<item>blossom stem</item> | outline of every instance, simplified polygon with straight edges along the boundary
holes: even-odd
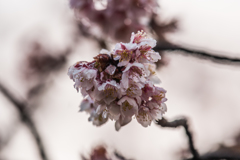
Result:
[[[162,120],[157,120],[157,125],[160,125],[162,127],[167,127],[176,128],[180,126],[183,126],[184,128],[189,141],[189,148],[193,156],[193,159],[197,160],[199,159],[199,155],[197,150],[195,149],[193,140],[192,135],[192,134],[189,129],[188,123],[186,118],[183,118],[175,120],[170,122],[164,118],[160,119]]]
[[[0,84],[0,90],[10,102],[11,102],[18,112],[20,116],[23,123],[28,127],[31,132],[36,143],[37,147],[39,151],[40,157],[41,155],[42,160],[48,160],[44,147],[40,134],[39,134],[34,122],[26,108],[27,104],[24,102],[19,101],[16,97],[14,97],[6,87],[1,83]]]

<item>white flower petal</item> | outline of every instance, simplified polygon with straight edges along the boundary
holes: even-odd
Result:
[[[158,77],[157,75],[153,75],[148,78],[155,84],[160,84],[161,82],[161,81]]]
[[[111,52],[105,49],[101,49],[100,52],[100,54],[110,54]]]
[[[137,44],[135,43],[123,43],[121,44],[125,46],[127,50],[135,50],[137,48]]]
[[[131,116],[127,117],[120,116],[120,118],[116,121],[115,126],[116,131],[119,131],[121,127],[129,123],[130,121],[131,123],[132,117]]]
[[[130,63],[129,62],[128,60],[125,61],[123,61],[119,62],[117,66],[119,67],[124,66],[125,66]]]
[[[129,82],[128,73],[124,72],[122,75],[121,86],[126,89],[129,87]]]
[[[122,57],[119,55],[114,55],[114,59],[113,57],[114,60],[118,60]]]
[[[135,62],[133,63],[128,63],[128,64],[123,72],[127,72],[131,67],[135,66],[141,69],[145,70],[145,69],[144,65],[140,63]]]
[[[144,38],[142,39],[141,39],[139,44],[138,45],[138,46],[142,46],[147,45],[151,47],[152,48],[154,48],[156,45],[157,41],[151,38]]]
[[[144,127],[147,127],[151,125],[152,119],[150,112],[149,114],[149,110],[148,108],[143,106],[139,111],[137,115],[136,116],[137,121]]]
[[[109,117],[115,120],[118,120],[120,116],[121,112],[120,111],[120,106],[114,103],[111,103],[109,109],[109,113],[111,117]]]
[[[158,52],[150,51],[149,50],[148,54],[150,62],[156,62],[161,59],[161,57],[159,53]]]
[[[139,106],[141,105],[142,101],[141,97],[135,97]]]
[[[91,102],[87,99],[85,99],[81,102],[80,107],[80,111],[84,111],[90,108],[91,104]]]
[[[109,75],[113,75],[115,73],[116,67],[117,66],[109,65],[105,70],[105,72],[109,74]]]
[[[97,110],[96,108],[96,113],[99,114],[103,112],[106,108],[106,106],[104,105],[98,105]]]
[[[125,96],[119,100],[118,103],[121,106],[120,109],[123,116],[130,117],[137,113],[138,111],[138,106],[135,100],[126,96]]]
[[[121,94],[120,85],[115,82],[117,81],[111,80],[113,81],[108,81],[99,86],[98,85],[98,90],[100,91],[95,91],[95,96],[97,97],[95,97],[98,101],[102,100],[108,105],[112,102],[118,97],[121,97]]]
[[[135,33],[133,32],[132,32],[130,40],[130,43],[133,43],[135,37]]]
[[[165,103],[161,103],[160,109],[161,109],[163,113],[167,112],[167,107]]]
[[[117,120],[115,123],[115,130],[118,131],[119,131],[121,127],[120,120]]]
[[[100,126],[105,123],[107,122],[108,118],[103,118],[102,114],[98,114],[100,115],[97,115],[93,118],[92,123],[93,121],[93,125]]]
[[[117,43],[115,46],[115,50],[114,48],[115,52],[117,50],[121,50],[122,49],[121,44],[122,43]]]

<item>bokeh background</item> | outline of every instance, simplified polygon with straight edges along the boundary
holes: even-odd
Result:
[[[77,61],[84,60],[91,61],[93,56],[97,55],[100,50],[98,42],[80,35],[77,30],[74,14],[70,8],[67,0],[9,0],[0,2],[0,81],[19,101],[25,101],[42,138],[49,160],[81,160],[81,154],[88,155],[93,147],[100,144],[106,145],[108,149],[112,150],[116,149],[126,157],[138,160],[153,160],[162,159],[167,160],[180,159],[188,148],[186,136],[182,128],[175,129],[161,128],[154,124],[145,129],[134,120],[118,132],[115,131],[114,122],[110,121],[100,127],[96,127],[87,121],[88,115],[84,113],[79,113],[79,107],[82,97],[73,87],[73,83],[67,75],[67,68]],[[161,86],[167,90],[167,102],[168,110],[165,116],[170,119],[186,115],[190,120],[190,127],[193,133],[196,147],[201,155],[216,150],[220,144],[226,146],[236,146],[235,138],[240,132],[240,65],[220,64],[187,56],[170,51],[165,53],[168,63],[157,72],[162,82]],[[240,0],[181,0],[160,0],[160,13],[163,21],[168,21],[174,17],[178,19],[178,30],[167,35],[168,40],[175,43],[230,57],[240,57]],[[0,91],[0,160],[40,160],[38,151],[30,131],[20,120],[19,114],[11,102]]]

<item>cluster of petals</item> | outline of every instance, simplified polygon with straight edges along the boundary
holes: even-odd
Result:
[[[73,10],[78,20],[79,20],[85,24],[92,23],[90,24],[95,24],[100,27],[103,32],[113,38],[120,40],[125,40],[128,38],[124,35],[128,35],[137,30],[145,29],[146,24],[149,19],[158,6],[156,0],[70,0],[70,6]]]
[[[156,75],[155,70],[156,67],[154,63],[161,59],[159,53],[152,50],[152,48],[156,45],[156,41],[151,38],[147,38],[145,33],[142,31],[136,34],[132,33],[131,39],[129,43],[117,43],[112,51],[103,50],[96,56],[92,62],[87,62],[81,61],[76,63],[69,68],[68,73],[69,77],[75,82],[74,87],[81,92],[84,98],[80,106],[80,111],[85,111],[90,114],[89,121],[91,121],[94,125],[99,126],[105,123],[109,119],[114,120],[116,130],[119,130],[123,126],[127,124],[135,117],[140,124],[145,127],[149,126],[153,120],[161,119],[163,114],[168,110],[164,102],[166,101],[165,95],[166,91],[154,84],[160,82]]]

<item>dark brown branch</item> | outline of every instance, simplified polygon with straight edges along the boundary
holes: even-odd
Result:
[[[239,157],[229,156],[230,157],[226,156],[209,156],[207,157],[199,157],[199,160],[240,160],[240,158]],[[191,159],[185,159],[188,160],[197,160],[193,158],[189,158]]]
[[[33,120],[32,119],[29,113],[26,109],[27,104],[25,103],[27,102],[21,102],[15,98],[5,86],[1,83],[0,84],[0,90],[13,105],[19,113],[20,116],[23,123],[28,127],[32,134],[36,142],[37,148],[38,146],[39,153],[42,159],[43,160],[48,160],[43,144],[40,136],[35,125]]]
[[[120,160],[131,160],[133,159],[128,159],[126,158],[122,155],[116,151],[114,153],[116,157]]]
[[[189,141],[189,148],[193,156],[193,159],[199,159],[199,155],[197,151],[194,146],[192,135],[190,131],[189,132],[189,127],[187,121],[187,119],[185,118],[178,119],[170,122],[168,121],[164,118],[163,118],[160,120],[156,121],[158,125],[159,125],[163,127],[167,127],[176,128],[181,126],[184,127],[185,131]]]
[[[240,65],[240,58],[234,58],[218,55],[213,53],[209,53],[205,51],[200,50],[192,49],[178,45],[176,45],[168,43],[169,44],[161,45],[157,45],[154,49],[154,50],[159,51],[183,51],[181,52],[177,52],[184,55],[191,56],[201,59],[209,60],[216,63],[223,64],[235,64]]]
[[[236,64],[240,65],[240,58],[232,58],[224,56],[218,55],[220,54],[208,53],[210,52],[190,48],[179,45],[172,44],[172,43],[168,41],[165,37],[165,33],[175,31],[177,28],[177,22],[179,22],[175,19],[172,20],[169,24],[159,23],[157,21],[158,15],[154,14],[153,14],[149,24],[149,26],[155,33],[158,36],[157,41],[160,42],[154,49],[158,51],[181,51],[183,52],[178,52],[178,54],[180,53],[186,55],[193,56],[202,59],[209,60],[216,63],[225,64]]]

